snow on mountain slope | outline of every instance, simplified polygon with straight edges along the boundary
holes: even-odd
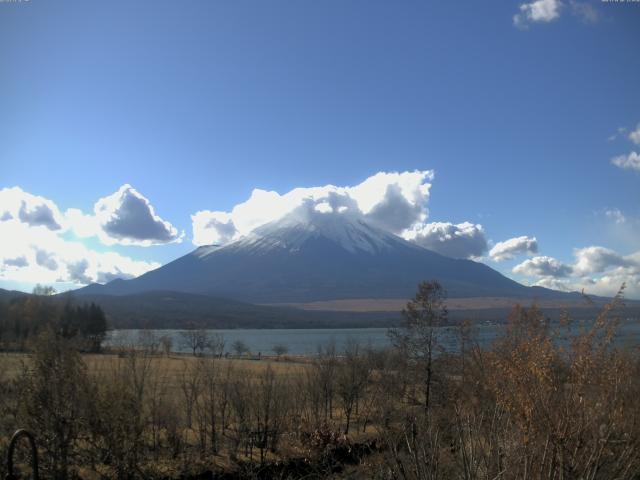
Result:
[[[332,243],[351,253],[368,253],[372,255],[396,248],[401,244],[406,244],[399,237],[368,224],[361,218],[342,214],[325,213],[304,210],[295,212],[279,220],[266,225],[227,247],[233,250],[267,254],[277,249],[282,249],[293,253],[303,248],[305,244],[311,240],[323,239]],[[212,252],[207,250],[203,257]]]
[[[263,226],[244,238],[222,247],[214,246],[200,247],[190,254],[135,279],[87,288],[90,292],[121,295],[154,290],[168,290],[217,295],[255,303],[301,302],[353,298],[409,298],[420,281],[436,279],[442,283],[452,297],[479,296],[538,296],[555,293],[548,290],[525,287],[481,263],[449,258],[425,249],[369,224],[360,217],[343,213],[326,213],[306,208],[296,210],[282,219]]]

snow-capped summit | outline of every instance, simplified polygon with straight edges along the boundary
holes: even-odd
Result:
[[[360,215],[325,210],[303,206],[278,220],[263,226],[231,245],[229,248],[267,254],[274,250],[281,249],[294,253],[302,249],[307,242],[324,241],[332,243],[351,253],[365,253],[374,254],[397,247],[400,239],[396,236],[388,232],[373,226],[364,221]]]
[[[318,205],[305,205],[282,218],[259,228],[245,237],[222,247],[216,246],[201,247],[189,254],[135,279],[94,288],[106,294],[125,294],[156,290],[168,290],[224,296],[250,302],[263,303],[298,302],[353,298],[410,298],[419,282],[434,279],[439,280],[453,297],[490,296],[514,296],[523,297],[545,294],[542,290],[523,286],[481,263],[449,258],[415,245],[368,223],[359,215],[340,210],[344,206]]]

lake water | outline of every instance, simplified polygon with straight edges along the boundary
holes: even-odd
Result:
[[[294,355],[312,355],[317,353],[319,348],[334,343],[338,352],[343,351],[346,344],[352,339],[362,345],[382,349],[390,344],[386,328],[363,328],[358,329],[253,329],[209,330],[209,333],[222,335],[225,342],[225,351],[232,352],[231,345],[238,340],[244,342],[253,354],[273,355],[274,345],[285,345],[288,349],[288,353]],[[112,330],[107,337],[103,346],[140,346],[142,337],[150,333],[157,337],[165,335],[172,338],[172,351],[188,353],[190,349],[184,342],[180,330],[150,330],[141,335],[142,330]],[[616,343],[622,346],[640,346],[640,322],[636,320],[623,321],[620,326]],[[485,324],[474,327],[477,340],[481,346],[487,346],[503,331],[504,325]],[[439,329],[439,343],[447,351],[456,351],[458,330],[452,327],[443,327]]]

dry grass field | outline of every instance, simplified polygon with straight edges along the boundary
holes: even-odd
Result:
[[[282,306],[288,306],[311,311],[362,312],[399,312],[406,306],[408,299],[399,299],[359,298],[357,299],[347,299],[299,303],[276,304]],[[514,305],[531,303],[531,299],[525,298],[499,297],[470,297],[466,298],[447,298],[446,305],[450,311],[458,311],[492,309],[511,309]],[[574,299],[539,299],[535,301],[536,305],[543,309],[549,308],[582,309],[593,308],[593,304],[587,302],[582,298]],[[600,307],[604,305],[606,300],[595,301]]]
[[[309,368],[310,362],[308,358],[287,355],[280,359],[265,357],[260,360],[248,359],[220,358],[215,360],[221,368],[231,367],[238,370],[259,374],[270,368],[279,375],[290,376],[300,375],[305,369]],[[199,361],[207,357],[200,357],[187,354],[179,354],[173,353],[169,356],[157,354],[148,356],[153,370],[162,371],[169,379],[176,379],[184,369],[192,367]],[[0,354],[0,362],[3,368],[4,378],[13,379],[20,373],[24,365],[29,362],[31,354],[25,353],[4,352]],[[99,354],[83,354],[82,358],[90,371],[97,372],[107,370],[115,364],[122,362],[122,355],[117,353],[103,353]]]
[[[406,313],[406,323],[393,338],[393,348],[379,352],[351,342],[340,355],[329,348],[313,358],[226,358],[158,353],[150,350],[127,350],[98,354],[80,354],[73,341],[46,330],[29,344],[30,353],[0,353],[0,455],[6,455],[8,436],[17,428],[27,428],[37,436],[44,478],[101,480],[221,478],[278,479],[378,479],[431,480],[452,478],[477,479],[638,479],[640,464],[640,353],[637,348],[616,348],[616,304],[608,305],[591,324],[574,324],[575,337],[558,341],[567,330],[554,328],[537,307],[514,309],[501,337],[488,347],[479,348],[471,325],[459,327],[459,355],[440,354],[436,326],[446,313],[436,287],[426,284]]]

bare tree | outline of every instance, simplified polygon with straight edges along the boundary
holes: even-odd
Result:
[[[344,354],[344,358],[342,362],[338,363],[337,376],[337,391],[340,399],[345,420],[345,426],[344,433],[348,435],[354,410],[357,409],[358,403],[360,398],[363,394],[370,377],[371,372],[369,363],[363,355],[359,344],[355,341],[349,339]]]
[[[201,383],[200,372],[196,365],[194,365],[188,362],[185,362],[179,378],[179,386],[182,393],[184,402],[183,402],[185,414],[185,421],[188,428],[192,428],[193,422],[193,416],[194,408],[200,393]]]
[[[171,355],[173,344],[173,339],[171,336],[167,335],[162,335],[159,339],[160,346],[163,353],[167,356]]]
[[[220,415],[218,411],[219,398],[223,393],[223,388],[220,368],[215,356],[211,356],[199,359],[197,366],[198,371],[197,375],[200,380],[199,385],[200,394],[197,398],[195,403],[199,426],[201,447],[203,451],[207,451],[207,444],[209,444],[211,453],[218,453],[218,418]]]
[[[150,435],[152,443],[151,448],[155,459],[157,460],[162,436],[162,428],[166,421],[167,413],[170,409],[167,397],[167,393],[169,389],[168,374],[167,369],[155,368],[151,368],[146,379],[148,386],[145,403],[150,431]]]
[[[404,321],[401,328],[389,330],[389,335],[395,347],[399,349],[410,362],[410,366],[414,367],[416,374],[420,379],[424,389],[423,394],[423,403],[425,414],[429,410],[431,398],[431,392],[433,377],[433,362],[434,352],[437,345],[437,332],[436,327],[446,324],[448,314],[445,303],[446,296],[444,290],[437,281],[421,283],[413,300],[408,302],[403,312]]]
[[[88,419],[89,425],[89,436],[87,440],[92,447],[91,458],[103,458],[112,470],[111,477],[123,480],[132,478],[139,474],[140,464],[143,460],[148,433],[147,428],[151,420],[147,403],[151,395],[159,394],[159,390],[154,390],[151,380],[154,376],[152,366],[153,357],[144,352],[129,350],[118,357],[110,359],[107,368],[97,371],[93,379],[95,388],[93,397],[91,414]]]
[[[324,413],[324,391],[323,386],[320,380],[320,370],[314,364],[313,368],[305,368],[301,375],[294,377],[296,392],[295,396],[298,400],[296,405],[302,421],[302,425],[297,425],[300,432],[305,430],[309,431],[318,430],[325,420]]]
[[[272,351],[279,357],[283,356],[281,355],[286,355],[289,351],[288,347],[286,345],[282,344],[276,344],[272,347]]]
[[[57,293],[54,287],[50,286],[40,285],[42,284],[36,284],[32,291],[32,294],[38,296],[52,296],[56,294]]]
[[[160,340],[156,334],[151,330],[145,329],[139,331],[137,335],[137,345],[151,354],[156,354],[160,346]]]
[[[231,346],[234,352],[235,352],[237,356],[241,356],[245,353],[249,352],[249,348],[247,344],[241,340],[237,340],[233,342]]]
[[[211,339],[207,330],[198,327],[192,323],[187,326],[187,329],[180,332],[183,346],[192,351],[193,356],[204,353],[204,351],[210,348],[210,343]]]
[[[337,363],[337,359],[335,342],[331,341],[327,345],[318,347],[318,357],[314,365],[317,371],[318,377],[318,384],[322,390],[324,414],[325,423],[328,419],[333,418],[333,403],[335,395],[335,388],[336,380],[335,376]]]
[[[287,388],[283,381],[277,377],[272,368],[269,366],[259,375],[254,394],[253,417],[253,434],[260,453],[260,463],[264,463],[266,450],[275,452],[284,427],[284,423],[288,413],[288,401]]]
[[[248,374],[241,374],[227,384],[228,392],[228,398],[230,409],[231,417],[227,426],[230,432],[231,446],[231,457],[234,458],[237,454],[240,448],[244,447],[244,454],[249,457],[252,453],[253,445],[251,441],[251,418],[253,395],[253,389]]]
[[[20,381],[22,401],[20,405],[19,418],[22,425],[38,434],[38,440],[45,452],[43,466],[46,472],[54,479],[64,480],[69,477],[73,459],[77,452],[76,445],[83,429],[87,417],[84,400],[88,398],[89,387],[86,366],[79,354],[72,346],[71,342],[58,336],[51,330],[46,330],[36,339],[34,355],[22,373]]]
[[[215,357],[222,357],[225,347],[226,343],[225,339],[223,335],[219,333],[215,333],[211,334],[209,333],[207,337],[206,344],[206,349]]]

